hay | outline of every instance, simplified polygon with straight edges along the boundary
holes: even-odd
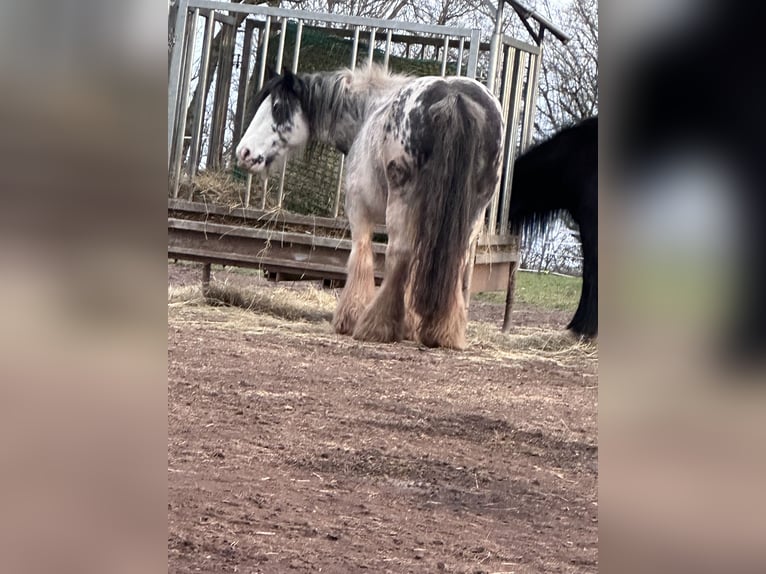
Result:
[[[502,333],[498,325],[480,322],[469,322],[467,332],[469,348],[478,349],[498,358],[538,358],[545,357],[556,362],[558,358],[570,358],[597,359],[597,347],[595,343],[584,340],[565,330],[527,327],[516,328],[512,333],[506,334]]]
[[[230,208],[243,207],[245,202],[246,186],[246,179],[233,170],[208,170],[197,173],[190,182],[187,178],[179,185],[179,197],[198,202],[222,205]]]
[[[200,286],[169,288],[168,302],[170,308],[192,306],[222,309],[226,308],[239,309],[240,313],[217,317],[216,322],[225,324],[230,328],[247,332],[288,331],[295,337],[333,336],[329,323],[336,305],[336,298],[333,293],[311,285],[285,287],[277,286],[245,287],[222,283],[213,282],[204,295]],[[597,344],[585,341],[564,330],[527,327],[519,327],[509,334],[502,333],[498,324],[470,321],[467,330],[468,347],[467,355],[474,360],[547,360],[558,364],[575,360],[598,361]]]
[[[236,307],[290,321],[302,321],[312,323],[325,323],[331,320],[336,301],[334,296],[315,287],[301,288],[285,288],[281,287],[257,288],[247,288],[213,282],[205,292],[205,299],[208,304],[215,306],[219,305]]]

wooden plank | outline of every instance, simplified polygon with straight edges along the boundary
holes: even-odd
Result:
[[[193,214],[211,214],[221,216],[240,218],[245,222],[268,224],[281,223],[348,231],[349,227],[348,220],[342,217],[336,218],[296,214],[282,211],[278,212],[239,207],[235,208],[219,205],[168,198],[168,211]],[[496,235],[489,235],[483,234],[479,237],[478,245],[483,247],[504,246],[514,245],[518,240],[518,236],[510,234]],[[375,225],[374,234],[385,235],[387,230],[384,225]],[[174,219],[182,219],[180,216]]]
[[[489,265],[499,263],[506,263],[518,261],[519,257],[518,252],[504,251],[494,251],[496,252],[482,253],[477,253],[475,259],[475,265]]]
[[[320,247],[336,250],[350,252],[352,243],[350,239],[331,238],[302,233],[278,231],[264,228],[254,228],[201,221],[172,218],[168,218],[168,228],[182,230],[193,231],[208,235],[217,235],[229,237],[244,237],[263,241],[273,244],[282,244],[289,243],[309,246],[313,248]],[[386,245],[378,242],[372,242],[372,249],[374,253],[385,254]]]
[[[507,284],[510,263],[496,263],[492,265],[475,265],[474,270],[471,287],[471,292],[476,293],[486,291],[500,291],[504,290]]]
[[[211,214],[223,216],[237,217],[255,222],[270,223],[274,222],[350,231],[348,220],[344,218],[335,218],[296,214],[283,211],[277,212],[241,207],[233,208],[219,205],[168,198],[168,211],[186,212],[197,214]],[[384,225],[375,225],[373,232],[377,234],[386,234],[386,229]]]
[[[191,214],[197,218],[168,217],[168,257],[173,258],[235,266],[260,268],[283,277],[343,281],[346,276],[345,266],[351,247],[351,241],[345,237],[337,238],[319,236],[310,232],[280,231],[272,228],[281,224],[305,225],[306,221],[324,220],[337,230],[338,220],[283,213],[279,214],[240,208],[232,210],[224,206],[206,206],[205,204],[170,200],[168,213]],[[510,245],[516,238],[509,236],[485,237],[485,244],[490,243],[490,249],[476,254],[471,292],[501,289],[506,286],[509,265],[519,261],[518,249],[502,250],[502,246]],[[238,225],[199,220],[199,214],[217,215],[237,218],[236,212],[246,212],[250,217],[249,225]],[[384,266],[386,245],[376,241],[373,245],[376,281],[381,281]],[[257,221],[256,214],[270,219]]]
[[[349,252],[332,249],[315,249],[305,245],[269,243],[263,240],[233,236],[223,236],[212,234],[207,235],[194,231],[169,229],[168,249],[186,248],[204,249],[207,253],[218,254],[234,261],[239,257],[249,261],[251,256],[262,259],[284,260],[291,267],[298,265],[310,265],[316,263],[335,266],[340,268],[346,265]],[[382,254],[374,255],[375,260],[382,267],[385,258]]]
[[[168,258],[197,261],[205,263],[265,269],[274,272],[284,272],[319,279],[346,279],[346,267],[342,266],[301,262],[291,262],[286,260],[255,255],[233,254],[228,254],[197,247],[168,246]],[[383,274],[382,269],[375,269],[375,275],[376,279],[382,279]]]
[[[484,233],[479,236],[478,243],[479,246],[504,246],[513,245],[518,242],[518,236],[511,234],[495,234],[491,235]]]

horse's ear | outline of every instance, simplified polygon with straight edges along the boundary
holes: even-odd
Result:
[[[287,67],[283,67],[283,84],[287,89],[291,90],[296,93],[300,92],[301,83],[298,77],[290,71]]]

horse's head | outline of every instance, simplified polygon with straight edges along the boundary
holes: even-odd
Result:
[[[255,115],[236,149],[236,155],[240,166],[247,168],[251,173],[267,175],[271,165],[281,166],[290,155],[301,149],[307,144],[309,137],[309,124],[300,103],[303,87],[301,79],[286,70],[281,76],[277,75],[267,81],[254,99]]]

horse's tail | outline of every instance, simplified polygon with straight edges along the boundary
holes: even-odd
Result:
[[[548,227],[569,212],[563,209],[542,209],[538,211],[518,213],[510,219],[510,231],[514,234],[523,234],[527,237],[534,238],[534,237],[543,238],[547,234]]]
[[[450,308],[454,294],[453,284],[457,281],[477,213],[489,197],[478,186],[477,169],[480,162],[478,156],[485,117],[482,108],[462,94],[450,92],[447,96],[430,106],[427,112],[427,123],[431,128],[434,139],[432,153],[418,176],[413,198],[417,211],[413,265],[412,302],[415,310],[425,320],[433,320]],[[492,163],[486,158],[483,163]]]
[[[544,153],[547,149],[544,142],[536,148],[521,155],[515,160],[514,165],[509,212],[510,231],[515,234],[524,234],[528,237],[544,237],[548,227],[567,211],[569,197],[566,192],[572,187],[560,178],[564,166],[560,160],[552,159]]]

